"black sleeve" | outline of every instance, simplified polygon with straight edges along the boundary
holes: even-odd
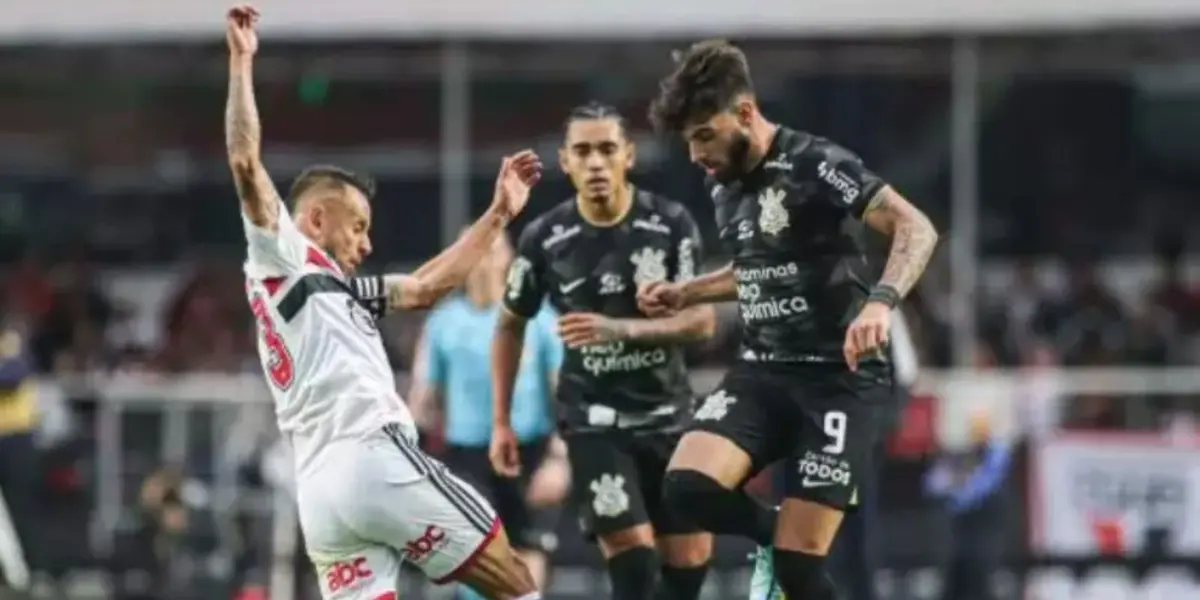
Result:
[[[848,150],[830,142],[824,141],[815,150],[815,161],[804,164],[815,164],[814,176],[821,192],[821,196],[833,205],[848,211],[854,218],[861,218],[867,206],[877,193],[887,185],[880,177],[865,167],[861,159]]]
[[[685,281],[695,277],[703,260],[703,244],[700,229],[690,211],[680,205],[680,212],[676,220],[674,237],[676,246],[674,256],[672,275],[674,281]]]
[[[355,277],[350,280],[350,286],[358,302],[377,320],[383,317],[387,310],[387,295],[383,277],[378,275]]]
[[[544,255],[541,249],[539,232],[541,228],[538,221],[526,228],[518,241],[515,258],[509,268],[506,279],[506,288],[503,300],[505,307],[514,314],[528,319],[536,315],[540,308],[546,293],[544,271]]]

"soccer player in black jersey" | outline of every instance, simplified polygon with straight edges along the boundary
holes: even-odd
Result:
[[[665,502],[714,533],[741,533],[774,550],[760,552],[751,599],[778,597],[769,573],[791,600],[825,600],[837,597],[822,564],[845,511],[855,506],[858,486],[869,470],[870,451],[893,401],[891,368],[885,357],[891,311],[917,282],[935,246],[938,235],[928,219],[849,151],[828,140],[771,123],[759,112],[745,55],[727,42],[700,42],[678,56],[675,70],[663,79],[649,115],[658,129],[683,135],[692,160],[705,169],[722,242],[734,258],[728,267],[686,282],[653,284],[639,291],[639,304],[649,315],[728,299],[738,301],[743,337],[739,360],[695,415],[695,423],[674,453],[664,484]],[[779,459],[787,460],[786,497],[777,513],[753,502],[739,488],[750,475]],[[881,279],[869,283],[856,219],[892,237],[891,251]]]
[[[618,113],[610,107],[590,103],[571,112],[559,161],[578,192],[530,224],[520,237],[516,258],[510,268],[502,312],[493,343],[493,427],[491,457],[496,471],[513,476],[519,467],[518,446],[509,422],[513,380],[522,351],[526,321],[534,315],[547,297],[560,316],[559,331],[566,348],[557,391],[557,420],[568,450],[574,484],[572,495],[587,534],[596,538],[608,564],[615,599],[636,600],[654,597],[661,562],[655,547],[662,549],[660,598],[696,599],[702,586],[711,549],[711,536],[662,506],[661,482],[670,456],[690,416],[692,397],[680,344],[712,336],[715,318],[712,307],[692,307],[662,318],[649,319],[637,310],[637,286],[662,281],[684,281],[694,276],[701,251],[699,229],[684,206],[626,182],[626,172],[634,164],[634,146]]]

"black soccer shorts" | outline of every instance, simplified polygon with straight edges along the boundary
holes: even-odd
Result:
[[[549,444],[549,437],[523,443],[519,446],[522,470],[518,478],[506,478],[495,473],[492,468],[486,447],[477,447],[448,445],[443,461],[451,471],[474,486],[476,490],[491,502],[502,522],[513,547],[522,550],[547,552],[554,549],[547,544],[553,545],[553,534],[558,514],[553,508],[535,509],[529,506],[525,500],[531,476],[545,459]]]
[[[754,473],[779,460],[786,460],[785,496],[819,503],[842,510],[852,510],[857,504],[857,491],[871,473],[872,451],[890,412],[894,398],[890,365],[862,365],[858,372],[851,372],[844,364],[812,363],[781,364],[738,362],[726,375],[721,385],[703,401],[695,414],[691,430],[706,431],[730,440],[750,455]]]
[[[656,535],[679,535],[701,532],[699,528],[666,507],[662,501],[662,479],[681,432],[640,432],[636,434],[626,430],[613,429],[600,431],[564,432],[572,475],[572,502],[577,509],[585,536],[593,538],[648,523],[654,527]]]

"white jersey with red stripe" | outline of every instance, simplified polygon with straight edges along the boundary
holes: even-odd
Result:
[[[416,430],[413,419],[396,390],[395,380],[373,315],[361,305],[343,273],[327,255],[299,231],[281,202],[277,232],[258,227],[242,214],[249,253],[245,265],[248,298],[258,329],[258,349],[273,396],[279,428],[292,441],[298,475],[314,464],[322,448],[334,441],[366,438],[377,434],[383,424],[396,423],[415,440]]]

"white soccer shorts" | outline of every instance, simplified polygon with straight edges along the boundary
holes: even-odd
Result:
[[[298,511],[307,551],[317,571],[324,598],[331,600],[396,600],[398,592],[396,588],[402,562],[410,562],[438,584],[456,579],[499,532],[501,525],[492,507],[478,492],[418,448],[414,440],[395,425],[387,425],[378,435],[365,440],[337,442],[324,447],[313,468],[308,469],[297,480]]]

